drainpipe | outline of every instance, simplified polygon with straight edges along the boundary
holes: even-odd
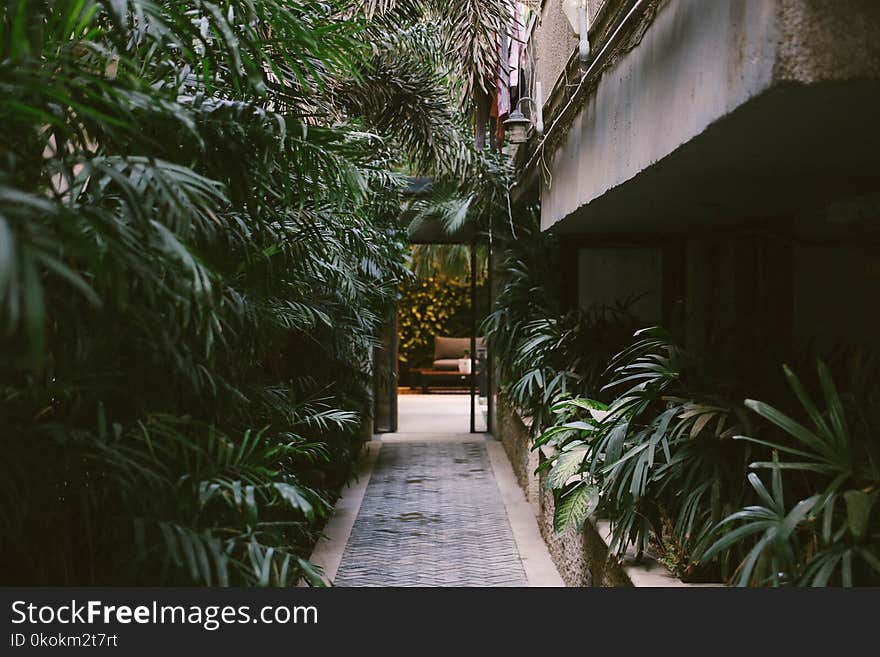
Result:
[[[470,352],[470,433],[476,433],[476,401],[475,397],[476,391],[476,340],[477,324],[476,291],[476,242],[472,242],[470,246],[470,279],[471,319]]]
[[[544,131],[543,110],[543,100],[542,85],[541,81],[536,81],[535,118],[535,129],[538,135],[543,135]]]
[[[579,43],[578,56],[581,64],[586,64],[588,60],[590,52],[589,35],[589,17],[588,13],[587,0],[562,0],[562,8],[572,28],[579,37]]]
[[[619,33],[628,24],[632,17],[637,16],[645,0],[636,0],[635,4],[631,7],[628,13],[621,19],[612,33],[606,40],[599,51],[582,74],[580,81],[566,103],[557,115],[525,164],[520,170],[521,174],[530,168],[541,154],[549,136],[559,123],[561,119],[571,107],[575,99],[593,70],[603,60],[603,55],[616,41]],[[568,3],[571,0],[563,0]]]
[[[588,60],[590,52],[589,35],[589,26],[586,2],[581,2],[578,11],[578,30],[580,39],[579,44],[579,59],[581,63],[585,64]]]

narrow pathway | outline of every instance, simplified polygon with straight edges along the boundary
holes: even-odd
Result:
[[[469,399],[465,396],[443,398],[422,395],[400,398],[400,428],[407,433],[385,434],[369,443],[357,478],[346,488],[310,560],[323,569],[327,582],[342,587],[383,586],[564,586],[540,535],[533,507],[526,501],[501,444],[489,435],[460,433],[468,424]]]
[[[528,582],[484,442],[422,442],[383,443],[335,579],[336,586],[526,586]]]

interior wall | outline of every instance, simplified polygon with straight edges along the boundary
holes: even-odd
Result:
[[[798,245],[794,251],[794,333],[799,342],[815,341],[819,346],[830,347],[841,341],[864,343],[877,343],[880,323],[880,255],[876,244],[866,243],[811,245]]]
[[[745,349],[760,345],[779,358],[785,357],[790,348],[792,333],[792,246],[788,234],[789,222],[781,220],[772,225],[730,233],[709,234],[688,238],[684,252],[686,276],[682,322],[687,346],[697,351],[720,348]]]
[[[661,249],[652,247],[600,248],[579,248],[577,255],[578,285],[578,307],[585,309],[594,304],[615,306],[628,299],[636,299],[629,309],[639,318],[650,323],[660,323],[662,316],[663,256]]]
[[[826,350],[842,344],[879,345],[880,337],[877,327],[880,323],[880,193],[865,196],[843,197],[825,206],[800,212],[793,221],[793,329],[795,340],[799,345],[812,344],[819,349]]]
[[[765,345],[773,358],[784,358],[809,344],[823,351],[840,344],[880,344],[880,247],[876,234],[854,235],[851,230],[807,232],[792,219],[783,217],[775,221],[732,232],[698,235],[682,239],[685,248],[673,250],[650,247],[579,247],[573,250],[577,280],[575,295],[578,308],[586,309],[592,304],[616,305],[628,298],[642,295],[631,309],[644,322],[667,325],[686,340],[687,346],[698,351],[722,344],[736,349],[751,343]],[[670,272],[683,272],[669,290]]]

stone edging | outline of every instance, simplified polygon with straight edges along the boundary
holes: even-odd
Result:
[[[382,442],[374,439],[365,443],[364,450],[359,462],[356,474],[341,492],[331,517],[322,531],[322,535],[308,560],[322,569],[325,584],[332,585],[341,562],[345,548],[353,527],[370,479]]]

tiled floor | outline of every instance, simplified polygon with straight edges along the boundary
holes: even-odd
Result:
[[[538,529],[533,507],[526,501],[501,444],[487,434],[469,434],[469,397],[458,395],[409,395],[400,397],[400,433],[379,435],[367,445],[357,475],[343,492],[310,560],[324,570],[326,582],[341,586],[564,586]]]
[[[527,586],[528,582],[488,455],[485,439],[480,438],[472,442],[390,442],[383,444],[345,549],[335,580],[336,586]]]

